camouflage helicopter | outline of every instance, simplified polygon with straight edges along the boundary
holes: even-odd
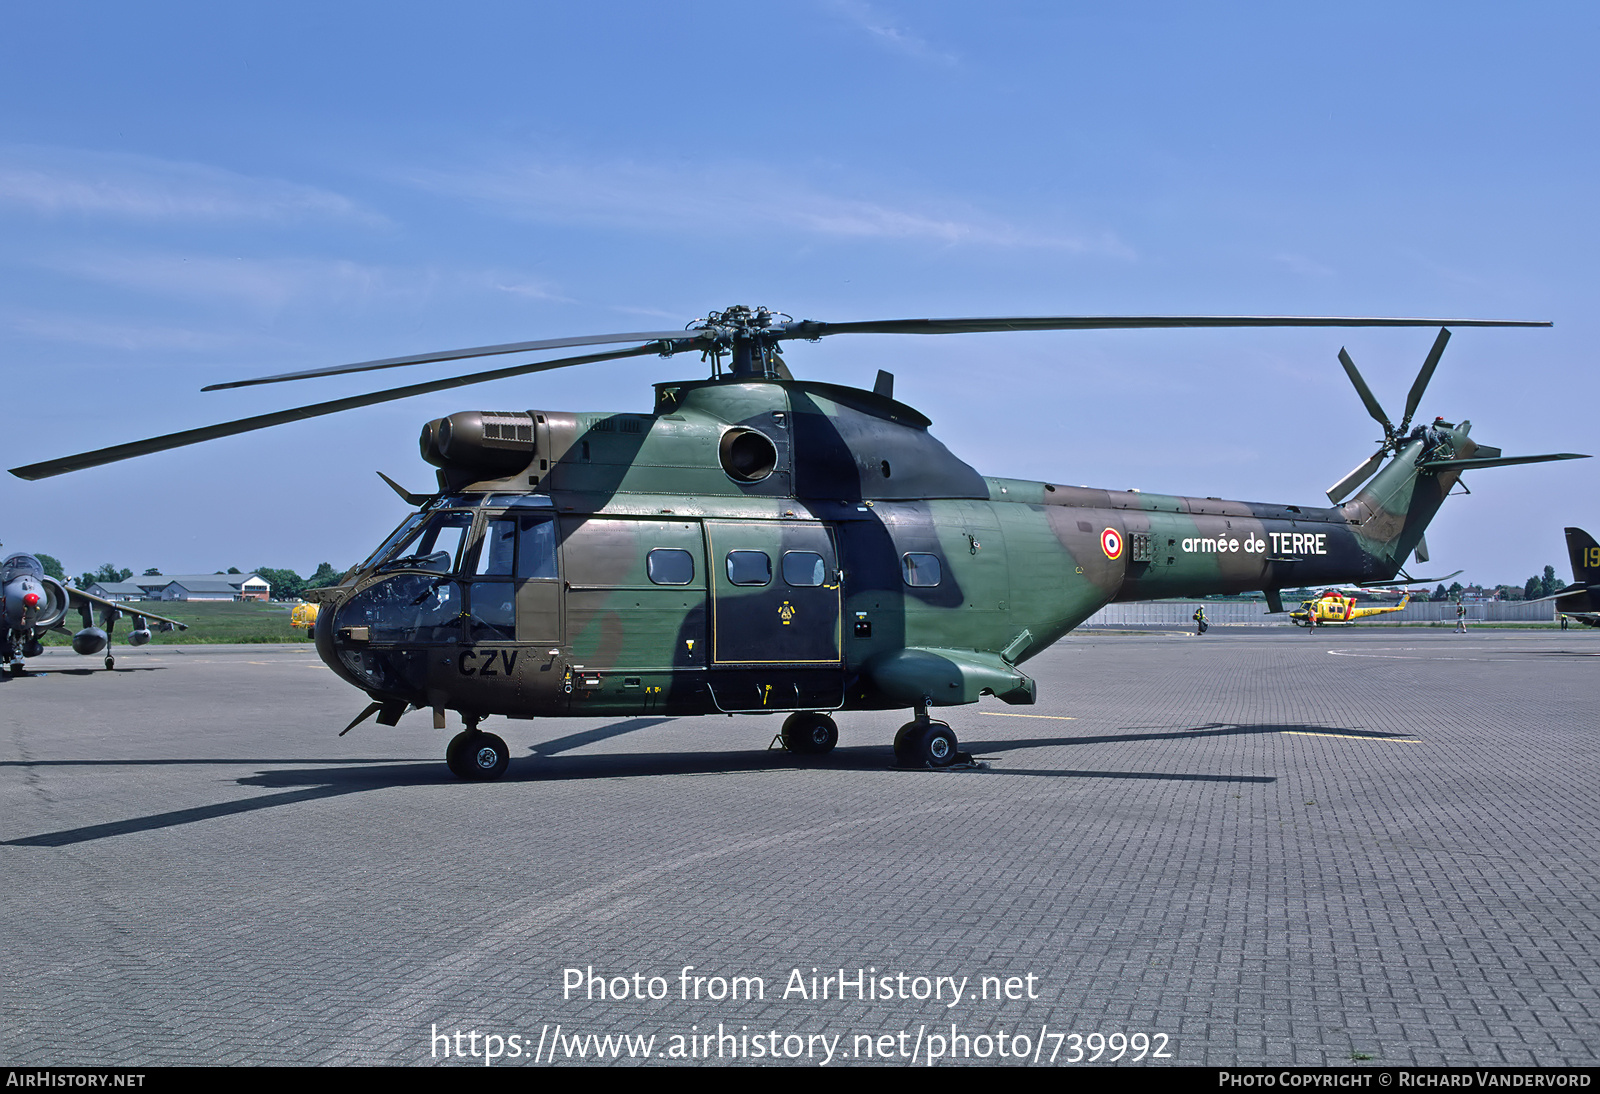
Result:
[[[827,323],[737,306],[673,330],[585,336],[420,354],[215,385],[237,387],[501,354],[632,342],[627,348],[512,366],[275,412],[13,469],[29,480],[300,419],[468,384],[632,356],[700,351],[710,377],[658,383],[650,412],[466,411],[425,424],[420,455],[437,469],[437,492],[416,495],[385,479],[416,511],[335,586],[308,593],[320,602],[315,648],[332,670],[372,698],[345,732],[370,716],[390,726],[409,710],[431,708],[436,729],[456,710],[466,727],[446,748],[448,767],[461,778],[498,778],[511,757],[503,739],[479,728],[484,718],[787,713],[780,737],[794,753],[826,754],[837,742],[836,711],[912,709],[893,746],[902,765],[949,766],[959,758],[957,734],[931,712],[991,695],[1008,704],[1032,704],[1037,688],[1021,666],[1109,602],[1264,590],[1275,613],[1283,587],[1392,580],[1463,471],[1580,456],[1568,453],[1508,458],[1470,438],[1470,422],[1407,429],[1453,326],[1540,326],[1516,321],[1281,317],[1023,317]],[[940,334],[985,331],[1268,326],[1441,326],[1397,428],[1389,422],[1346,354],[1340,358],[1385,436],[1377,453],[1328,491],[1333,507],[1256,503],[1085,488],[980,475],[930,434],[930,419],[894,397],[892,375],[880,371],[872,391],[793,378],[780,353],[783,342],[854,333]]]

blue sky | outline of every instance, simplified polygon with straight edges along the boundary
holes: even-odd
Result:
[[[1511,453],[1600,450],[1595,427],[1596,9],[1583,5],[1185,5],[954,4],[797,0],[759,4],[24,4],[4,0],[0,57],[0,343],[6,378],[5,466],[368,389],[370,375],[201,395],[202,384],[394,354],[574,334],[671,327],[736,302],[827,320],[991,314],[1359,314],[1551,319],[1553,330],[1457,331],[1420,412],[1474,420],[1474,435]],[[1377,433],[1336,363],[1343,344],[1396,418],[1433,331],[1277,330],[837,338],[789,350],[791,368],[814,379],[869,386],[878,367],[897,373],[897,394],[934,418],[934,433],[983,472],[1119,488],[1308,503],[1373,449]],[[699,374],[696,360],[644,358],[446,392],[52,479],[0,484],[5,547],[54,553],[73,573],[103,563],[176,572],[356,561],[405,511],[373,471],[419,489],[432,482],[415,449],[421,422],[459,409],[648,410],[650,382]],[[1431,573],[1467,568],[1466,580],[1518,581],[1550,562],[1567,578],[1562,526],[1600,527],[1596,461],[1478,472],[1433,526]],[[467,370],[446,364],[385,373],[395,385]]]

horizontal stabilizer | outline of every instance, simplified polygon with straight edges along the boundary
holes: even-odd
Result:
[[[1568,587],[1555,597],[1556,603],[1555,608],[1557,612],[1565,614],[1586,613],[1600,611],[1600,598],[1595,591],[1588,588],[1576,589]]]
[[[1585,454],[1561,453],[1514,457],[1452,459],[1427,461],[1419,465],[1420,469],[1430,471],[1453,470],[1462,471],[1483,468],[1585,458],[1591,458]]]
[[[1556,610],[1565,613],[1584,612],[1600,610],[1595,604],[1600,598],[1595,595],[1595,591],[1583,584],[1566,585],[1550,595],[1525,601],[1523,603],[1536,603],[1556,601]]]

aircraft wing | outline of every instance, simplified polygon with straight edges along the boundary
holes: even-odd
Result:
[[[117,602],[108,600],[74,587],[68,586],[69,608],[80,608],[86,603],[97,607],[117,610],[124,614],[136,616],[148,620],[155,620],[180,630],[187,630],[187,625],[175,620],[150,612],[141,608],[130,606],[133,602]]]

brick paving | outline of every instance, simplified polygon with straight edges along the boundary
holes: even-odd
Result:
[[[1032,662],[1040,705],[956,707],[944,713],[987,772],[892,771],[889,742],[903,714],[842,714],[840,748],[818,760],[765,751],[777,718],[489,721],[518,755],[503,782],[461,785],[443,769],[441,735],[425,713],[335,736],[365,701],[300,647],[172,647],[119,652],[117,673],[92,672],[55,650],[34,662],[44,674],[0,683],[0,1061],[12,1065],[432,1063],[432,1028],[521,1036],[524,1064],[542,1034],[656,1034],[658,1054],[676,1033],[842,1035],[833,1066],[852,1062],[857,1035],[978,1034],[1163,1033],[1174,1064],[1593,1064],[1600,1053],[1600,811],[1594,695],[1600,632],[1369,630],[1229,633],[1073,636]],[[790,970],[827,975],[969,977],[963,1002],[783,997]],[[608,975],[662,976],[666,1000],[563,999],[563,969],[591,967]],[[679,1000],[680,969],[705,977],[763,976],[764,1000]],[[974,1000],[982,976],[1031,976],[1037,999]]]

